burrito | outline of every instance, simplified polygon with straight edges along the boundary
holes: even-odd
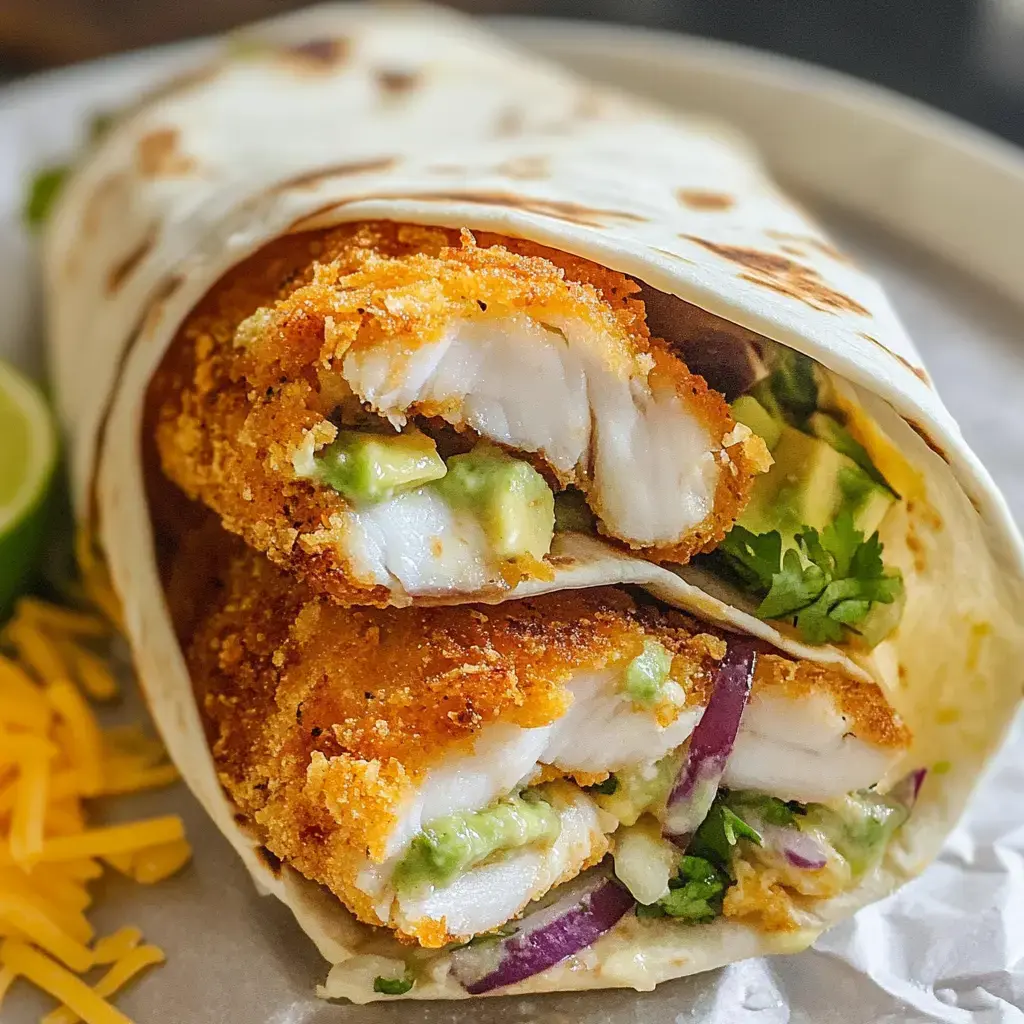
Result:
[[[304,11],[230,41],[222,57],[127,111],[69,179],[44,241],[51,363],[85,557],[119,604],[142,688],[180,774],[262,888],[285,902],[331,966],[320,994],[331,999],[431,999],[619,986],[640,988],[756,955],[801,950],[825,929],[919,873],[936,854],[1019,705],[1024,549],[996,487],[966,445],[878,285],[772,184],[749,147],[727,131],[594,86],[509,48],[458,16],[428,8],[338,7]]]
[[[619,910],[695,923],[722,917],[777,932],[799,931],[803,920],[802,898],[836,895],[880,857],[890,836],[906,818],[914,793],[905,787],[880,796],[875,787],[907,750],[911,735],[874,683],[761,648],[623,587],[568,590],[499,604],[401,609],[343,608],[244,547],[230,558],[186,647],[220,779],[271,855],[327,888],[359,919],[428,949],[464,946],[452,963],[469,992],[483,992],[527,977],[519,948],[529,933],[532,974],[580,937],[563,915],[538,930],[530,905],[612,855],[613,871],[595,870],[584,880],[608,888]],[[485,961],[509,961],[470,979],[479,948]]]

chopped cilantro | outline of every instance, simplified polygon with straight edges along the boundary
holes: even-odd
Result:
[[[740,839],[746,839],[758,845],[762,844],[760,834],[753,828],[737,813],[724,802],[723,796],[720,792],[704,820],[695,832],[686,852],[713,863],[723,870],[729,870],[732,854],[732,849]]]
[[[373,987],[374,992],[381,994],[394,996],[403,995],[411,990],[414,984],[413,980],[407,977],[397,978],[387,978],[380,976],[374,978]]]
[[[32,178],[23,211],[25,220],[29,227],[37,229],[45,222],[66,179],[69,171],[69,165],[55,165],[40,171]]]
[[[682,857],[679,875],[671,880],[669,893],[651,906],[637,908],[637,915],[642,918],[668,916],[694,923],[710,921],[721,912],[721,898],[729,878],[709,861],[701,857],[687,855]]]
[[[606,779],[599,783],[586,787],[588,792],[607,796],[613,795],[619,789],[619,784],[618,780],[614,774],[610,774]]]
[[[866,619],[873,604],[890,604],[902,597],[903,581],[898,571],[886,570],[882,559],[883,547],[876,533],[865,541],[863,533],[855,528],[851,512],[845,510],[820,532],[808,527],[794,537],[797,547],[783,551],[779,531],[756,535],[737,525],[726,537],[719,549],[733,575],[751,593],[763,599],[755,612],[760,618],[792,621],[806,641],[817,643],[842,641],[846,628],[855,627]]]

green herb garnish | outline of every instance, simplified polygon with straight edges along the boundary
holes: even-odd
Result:
[[[721,913],[721,899],[729,880],[727,876],[707,859],[697,856],[688,855],[681,857],[680,874],[669,882],[670,892],[651,906],[637,906],[637,915],[642,918],[668,916],[694,923],[710,921]]]
[[[413,979],[407,977],[397,978],[386,978],[382,976],[378,976],[374,978],[373,987],[374,992],[381,994],[394,996],[403,995],[410,991],[413,987],[414,983]]]
[[[587,792],[601,795],[610,796],[614,794],[619,788],[619,784],[618,780],[614,774],[610,774],[606,779],[599,783],[586,787]]]
[[[886,569],[882,561],[883,547],[876,532],[868,539],[854,527],[852,515],[846,510],[820,532],[809,527],[794,536],[797,547],[784,550],[779,531],[756,535],[738,525],[728,534],[718,549],[741,584],[762,600],[755,613],[761,618],[792,621],[804,639],[812,643],[843,641],[845,630],[865,621],[873,603],[890,604],[902,596],[903,584],[900,572]]]
[[[66,179],[70,169],[69,165],[57,165],[38,171],[31,181],[23,212],[26,223],[33,229],[39,228],[47,219]]]
[[[757,845],[761,844],[761,835],[737,813],[723,802],[723,796],[719,794],[707,815],[693,836],[687,849],[687,853],[709,860],[723,870],[729,870],[732,854],[732,849],[740,839],[746,839]]]

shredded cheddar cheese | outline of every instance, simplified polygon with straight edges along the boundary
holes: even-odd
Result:
[[[127,926],[98,939],[86,915],[93,901],[87,885],[103,873],[105,863],[143,884],[155,883],[179,870],[192,855],[178,816],[162,816],[122,824],[88,827],[86,801],[94,797],[128,793],[169,785],[178,778],[161,745],[136,725],[103,730],[88,701],[108,701],[118,695],[117,679],[95,646],[110,637],[110,626],[99,616],[25,597],[0,635],[0,1001],[19,977],[31,982],[52,996],[60,1005],[43,1019],[43,1024],[131,1024],[108,1000],[141,971],[164,961],[161,949],[144,943],[141,930]],[[108,617],[117,610],[116,600],[99,573],[97,566],[85,589]]]

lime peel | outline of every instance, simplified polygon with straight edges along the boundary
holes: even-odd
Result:
[[[34,569],[45,538],[46,502],[54,475],[58,448],[55,426],[44,398],[36,386],[7,364],[0,362],[0,528],[0,615],[4,615]]]

